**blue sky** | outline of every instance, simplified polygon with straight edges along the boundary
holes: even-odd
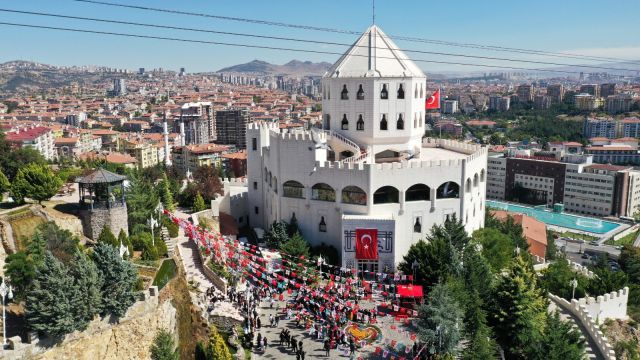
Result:
[[[488,1],[466,0],[449,1],[399,0],[377,0],[376,23],[388,34],[450,41],[535,49],[640,60],[640,40],[637,16],[640,11],[640,0],[597,1],[587,0],[492,0]],[[338,56],[182,43],[11,27],[0,25],[1,40],[0,62],[17,59],[30,60],[57,65],[102,65],[135,69],[139,67],[176,69],[183,66],[189,71],[210,71],[256,59],[282,64],[292,59],[334,62]],[[106,0],[120,3],[291,23],[358,31],[364,31],[371,23],[371,0],[325,0],[321,1],[265,0],[238,0],[234,1],[208,0]],[[165,14],[76,2],[71,0],[23,0],[0,2],[1,8],[180,26],[347,43],[355,41],[355,35],[310,31],[172,14]],[[323,50],[342,53],[346,48],[338,46],[303,44],[172,30],[154,29],[0,12],[0,21],[174,37]],[[557,59],[402,41],[396,41],[401,48],[478,55],[546,60]],[[478,60],[420,54],[408,54],[413,58],[495,64],[492,60]],[[449,65],[419,64],[427,71],[451,71],[474,70],[468,67]],[[524,68],[536,65],[516,64]],[[578,61],[562,59],[570,64]]]

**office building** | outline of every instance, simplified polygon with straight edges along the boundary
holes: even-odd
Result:
[[[589,94],[596,98],[600,97],[600,89],[598,85],[596,84],[584,84],[580,86],[580,88],[579,92]]]
[[[608,83],[604,84],[600,84],[600,97],[606,98],[609,96],[615,95],[616,93],[616,84],[614,83]]]

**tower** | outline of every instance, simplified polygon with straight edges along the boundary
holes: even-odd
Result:
[[[374,157],[397,157],[402,153],[412,155],[419,151],[424,130],[424,108],[426,92],[426,75],[395,44],[392,40],[375,25],[365,31],[346,53],[345,53],[322,78],[324,123],[325,130],[330,130],[346,137],[365,149],[370,148]]]
[[[128,234],[128,225],[127,208],[123,183],[126,177],[108,171],[103,169],[98,169],[78,179],[79,187],[79,203],[80,209],[79,213],[82,221],[83,231],[86,236],[94,240],[98,239],[100,233],[105,225],[117,236],[121,230]]]
[[[168,126],[167,122],[166,113],[164,114],[163,129],[164,150],[165,152],[165,165],[170,167],[171,163],[170,155],[169,138]]]

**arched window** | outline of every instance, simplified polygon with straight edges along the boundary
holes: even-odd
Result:
[[[418,86],[416,83],[414,93],[414,98],[416,98],[417,100],[418,96]]]
[[[327,99],[330,100],[331,98],[331,94],[330,89],[331,91],[331,86],[328,86],[327,89]]]
[[[485,181],[485,171],[483,168],[480,173],[480,181],[483,182]]]
[[[475,188],[476,187],[477,187],[479,183],[479,176],[477,172],[474,176],[473,184]]]
[[[416,217],[414,224],[414,233],[421,233],[421,224],[420,217]]]
[[[421,84],[420,87],[420,93],[419,97],[422,98],[423,96],[423,85],[425,84]]]
[[[459,198],[459,185],[454,182],[450,181],[442,184],[438,187],[436,194],[436,198],[438,199],[455,198]]]
[[[392,186],[384,186],[374,191],[374,204],[397,203],[399,202],[399,190]]]
[[[268,171],[266,167],[264,169],[264,176],[265,182],[268,182]]]
[[[304,187],[301,183],[296,181],[291,180],[286,182],[283,185],[283,197],[304,199],[305,198],[304,193]]]
[[[342,189],[342,203],[349,204],[362,205],[366,205],[367,201],[367,194],[360,188],[356,186],[348,186]]]
[[[317,183],[312,188],[312,199],[322,201],[335,202],[335,192],[333,188],[329,185],[324,183]]]
[[[427,185],[423,184],[415,184],[407,189],[405,193],[405,201],[409,202],[410,201],[425,201],[430,200],[430,189]]]
[[[419,127],[422,127],[424,123],[423,121],[422,112],[421,110],[419,113],[419,123],[418,121]]]
[[[357,92],[357,100],[364,100],[364,91],[361,83]]]
[[[323,125],[323,129],[327,130],[331,130],[330,129],[331,116],[329,114],[325,114],[324,124]]]
[[[414,116],[413,127],[416,128],[417,128],[417,117],[415,113],[414,112]]]
[[[397,99],[404,99],[405,97],[405,92],[403,88],[403,84],[401,83],[398,88],[397,95]]]
[[[388,91],[387,84],[382,84],[382,87],[380,95],[380,99],[388,99]]]
[[[380,123],[380,130],[388,130],[388,123],[386,118],[386,114],[382,114],[382,117]]]
[[[349,125],[346,113],[345,115],[344,113],[343,116],[341,123],[341,129],[344,130],[348,130],[349,126]]]
[[[347,100],[349,99],[348,95],[347,84],[343,85],[343,88],[341,92],[341,100]]]
[[[274,191],[277,195],[278,191],[278,182],[277,177],[274,176],[273,179],[273,185]]]
[[[357,126],[356,130],[363,131],[364,129],[364,123],[363,118],[361,113],[359,116],[358,114]]]
[[[468,177],[466,181],[465,190],[466,192],[470,192],[471,190],[471,179],[469,178]]]
[[[397,123],[397,129],[399,130],[403,130],[404,128],[404,122],[402,113],[401,112],[398,116]]]
[[[270,188],[272,185],[272,174],[269,170],[268,177],[268,181]]]

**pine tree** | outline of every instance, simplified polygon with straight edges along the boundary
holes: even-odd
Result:
[[[432,355],[438,354],[439,355],[449,354],[453,355],[457,346],[461,336],[460,331],[462,327],[462,311],[450,292],[447,286],[442,284],[438,284],[432,288],[427,303],[419,306],[419,318],[418,333],[421,341],[427,344],[427,352]]]
[[[199,191],[194,199],[194,201],[192,207],[192,212],[196,213],[207,209],[203,198]]]
[[[308,259],[310,250],[308,244],[298,231],[297,231],[291,239],[280,246],[280,250],[287,254],[298,258],[302,256]]]
[[[508,269],[506,274],[501,277],[496,286],[489,313],[491,316],[489,320],[493,327],[498,342],[505,351],[508,359],[527,359],[531,349],[531,345],[537,343],[543,334],[546,318],[546,302],[537,286],[536,275],[524,260],[518,255]]]
[[[73,281],[64,265],[49,252],[46,252],[42,267],[37,270],[36,276],[27,292],[26,310],[25,313],[27,324],[32,329],[54,337],[59,337],[75,330],[74,324],[73,308],[70,299],[70,294],[69,290],[73,285]]]
[[[99,235],[98,239],[98,243],[101,243],[109,245],[115,248],[115,249],[119,249],[119,242],[111,230],[109,226],[105,224],[102,229],[100,234]]]
[[[406,274],[416,274],[415,282],[424,286],[430,287],[440,282],[444,281],[451,275],[458,273],[460,265],[460,260],[456,250],[447,238],[440,236],[429,236],[429,242],[421,240],[411,245],[407,253],[400,264],[399,269]],[[417,269],[413,267],[415,261],[418,265]]]
[[[195,348],[194,360],[207,360],[207,346],[206,346],[202,343],[204,342],[198,341]]]
[[[11,185],[8,179],[2,171],[0,168],[0,201],[4,200],[3,199],[3,193],[10,190]]]
[[[33,236],[31,240],[27,245],[27,253],[35,268],[40,267],[44,262],[46,252],[47,248],[47,241],[44,237],[42,233],[38,228]]]
[[[172,336],[167,330],[161,329],[156,335],[154,339],[153,343],[151,347],[151,360],[175,360],[179,359],[179,351],[176,347]]]
[[[160,190],[159,188],[160,193],[159,195],[164,208],[170,211],[174,211],[175,209],[173,195],[171,192],[169,181],[166,175],[167,174],[163,174],[163,179],[161,183]]]
[[[94,248],[93,257],[99,275],[102,281],[101,292],[102,303],[100,309],[102,315],[110,314],[116,317],[121,317],[135,301],[135,295],[134,290],[137,279],[137,273],[133,265],[129,262],[121,259],[117,250],[112,247],[105,244],[99,244]]]
[[[16,252],[18,253],[11,254],[6,258],[4,267],[6,276],[9,277],[11,284],[14,289],[16,299],[24,299],[26,291],[31,284],[36,274],[36,270],[31,260],[25,252]]]
[[[498,350],[496,343],[490,336],[491,332],[489,327],[485,323],[478,327],[475,333],[472,334],[467,347],[465,349],[462,358],[464,360],[476,360],[499,359]]]
[[[74,260],[69,269],[69,274],[72,278],[73,284],[69,291],[69,297],[71,306],[73,310],[74,321],[76,329],[85,330],[88,324],[100,310],[101,298],[100,289],[102,285],[100,277],[98,275],[96,266],[90,258],[84,253],[77,251],[74,257]]]
[[[538,347],[530,354],[529,358],[537,360],[581,360],[585,358],[585,342],[581,337],[580,332],[576,329],[571,324],[560,319],[559,314],[556,312],[547,316],[545,333],[540,342]]]
[[[482,228],[474,232],[473,235],[474,242],[482,246],[482,255],[484,256],[495,272],[499,272],[506,267],[512,260],[515,248],[513,241],[505,234],[494,228]]]
[[[278,222],[274,222],[269,230],[265,236],[265,240],[267,244],[270,248],[278,248],[290,239],[290,237],[288,234],[288,225],[283,221]]]

